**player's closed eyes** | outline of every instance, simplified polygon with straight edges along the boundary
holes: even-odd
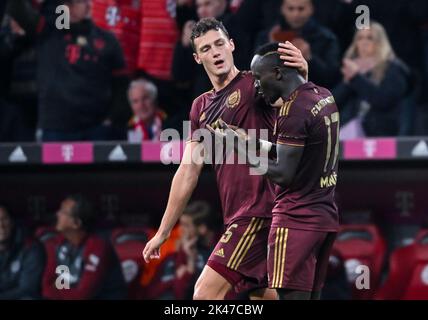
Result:
[[[208,52],[208,51],[210,48],[210,46],[206,46],[202,48],[201,47],[201,52],[204,52],[202,53]]]
[[[220,40],[214,44],[216,44],[216,46],[223,46],[225,44],[224,40]]]

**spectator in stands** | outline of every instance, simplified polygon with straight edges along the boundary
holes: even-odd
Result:
[[[38,119],[43,141],[102,140],[111,138],[111,127],[115,120],[114,116],[118,112],[112,102],[119,100],[113,95],[122,94],[114,88],[116,82],[121,83],[119,75],[124,66],[124,61],[122,51],[118,42],[112,34],[102,30],[94,25],[90,17],[90,0],[61,0],[69,9],[70,15],[70,29],[57,29],[55,21],[56,16],[46,15],[41,15],[29,5],[28,0],[10,0],[8,4],[9,13],[25,31],[30,36],[37,36],[39,104]]]
[[[40,298],[41,281],[44,265],[44,253],[42,245],[34,239],[29,237],[25,237],[23,229],[16,225],[5,207],[0,206],[0,299],[36,299]]]
[[[110,243],[94,233],[93,229],[96,221],[96,215],[89,202],[80,195],[73,195],[65,198],[57,212],[56,228],[59,234],[45,241],[47,256],[47,262],[43,277],[42,290],[43,296],[48,299],[121,299],[126,297],[127,291],[120,263]],[[59,266],[66,266],[68,270],[63,270],[61,274],[57,274]],[[60,286],[68,286],[68,290]]]
[[[424,65],[423,61],[427,56],[424,50],[423,32],[427,25],[428,19],[428,1],[424,0],[402,1],[376,0],[353,0],[351,4],[353,7],[353,13],[358,5],[366,5],[370,10],[370,18],[378,22],[385,28],[392,46],[397,56],[408,65],[419,80],[423,77],[428,81],[428,74],[423,75],[423,71]],[[421,97],[424,102],[428,102],[427,96],[423,90],[418,91],[422,91]]]
[[[212,250],[217,243],[223,232],[217,228],[223,226],[219,216],[214,215],[210,206],[207,202],[203,201],[194,201],[188,205],[184,214],[192,218],[193,224],[195,225],[200,245],[208,250]]]
[[[177,250],[165,258],[158,268],[158,271],[149,287],[145,289],[150,294],[145,298],[154,299],[192,299],[194,285],[206,262],[213,247],[217,241],[216,236],[214,221],[209,205],[201,201],[195,201],[187,206],[180,219],[179,225],[181,236],[177,243]]]
[[[128,142],[140,142],[143,140],[159,140],[161,132],[164,115],[157,107],[157,100],[158,90],[154,83],[145,79],[137,79],[130,83],[128,91],[128,98],[133,114],[133,115],[128,124]]]
[[[355,13],[355,0],[351,1],[335,0],[312,0],[314,7],[314,18],[321,24],[326,27],[334,33],[339,41],[340,50],[340,56],[343,56],[344,52],[349,46],[351,44],[355,26],[356,18],[360,15]]]
[[[176,298],[181,299],[192,299],[194,286],[213,248],[213,241],[218,240],[213,238],[215,234],[211,223],[212,219],[209,205],[201,200],[188,205],[180,219],[180,227],[182,234],[178,246],[177,258],[176,259],[177,263],[174,283],[173,286]]]
[[[344,138],[345,132],[352,126],[357,129],[360,120],[365,134],[369,136],[393,136],[398,133],[399,125],[399,105],[408,91],[409,76],[407,67],[397,59],[383,27],[378,23],[372,22],[369,29],[358,30],[355,34],[353,42],[345,54],[342,67],[343,81],[332,91],[341,112],[341,126],[348,125],[342,132]]]
[[[328,29],[320,24],[313,18],[314,8],[311,0],[283,0],[281,8],[282,16],[277,24],[259,35],[256,45],[260,45],[267,42],[281,42],[290,41],[302,52],[303,56],[308,62],[310,73],[309,80],[326,87],[331,87],[336,84],[339,78],[339,71],[340,51],[338,41],[335,35]]]

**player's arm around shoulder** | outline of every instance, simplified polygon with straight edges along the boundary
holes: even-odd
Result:
[[[143,251],[143,255],[146,262],[148,262],[152,259],[160,259],[160,248],[164,242],[168,239],[172,229],[176,224],[189,200],[198,181],[204,162],[204,148],[202,143],[190,140],[186,144],[182,160],[178,169],[173,178],[168,201],[166,209],[162,219],[160,227],[155,235],[146,245]]]

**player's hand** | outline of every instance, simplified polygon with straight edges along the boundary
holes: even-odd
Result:
[[[301,51],[289,41],[284,42],[286,43],[279,43],[278,53],[280,53],[280,57],[284,62],[285,66],[297,68],[300,74],[308,81],[308,63],[304,58]]]
[[[238,142],[244,142],[248,141],[249,137],[246,133],[245,130],[240,128],[236,126],[230,125],[225,122],[221,119],[218,119],[212,126],[208,124],[206,126],[214,135],[220,139],[232,138],[238,138]]]
[[[293,45],[299,49],[301,51],[303,58],[307,60],[311,60],[312,56],[311,51],[311,47],[309,43],[302,38],[301,37],[297,37],[299,38],[296,38],[291,41]]]
[[[223,131],[232,134],[239,139],[238,140],[238,141],[243,142],[247,142],[250,138],[245,131],[245,130],[236,126],[230,125],[223,121],[224,120],[219,119],[219,125]]]
[[[248,165],[252,167],[260,167],[260,161],[254,159],[251,151],[253,151],[253,154],[257,153],[260,149],[260,142],[257,138],[247,134],[245,130],[231,126],[226,123],[223,120],[220,124],[222,129],[227,132],[228,132],[238,138],[238,143],[234,145],[235,152],[239,154],[241,153],[246,157]]]
[[[177,0],[177,6],[191,6],[192,4],[192,0]]]
[[[150,260],[155,259],[159,259],[160,257],[160,248],[163,243],[168,239],[158,234],[157,234],[148,242],[143,250],[143,256],[146,263],[150,262]]]
[[[247,134],[245,130],[241,128],[231,125],[227,124],[227,123],[220,119],[219,124],[220,128],[225,132],[230,135],[233,135],[234,138],[237,138],[237,144],[234,144],[234,148],[237,153],[245,152],[244,153],[244,155],[246,155],[247,145],[250,149],[252,146],[256,147],[254,151],[258,151],[259,147],[258,139],[256,139],[253,137]]]

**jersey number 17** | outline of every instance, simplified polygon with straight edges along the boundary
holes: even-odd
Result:
[[[333,159],[330,170],[333,170],[336,164],[338,158],[339,150],[339,112],[335,112],[330,115],[330,117],[324,115],[325,126],[326,124],[328,136],[327,141],[327,145],[326,158],[324,168],[324,172],[327,172],[329,163],[331,159]],[[335,123],[336,127],[336,132],[334,144],[334,148],[332,148],[332,128]]]

